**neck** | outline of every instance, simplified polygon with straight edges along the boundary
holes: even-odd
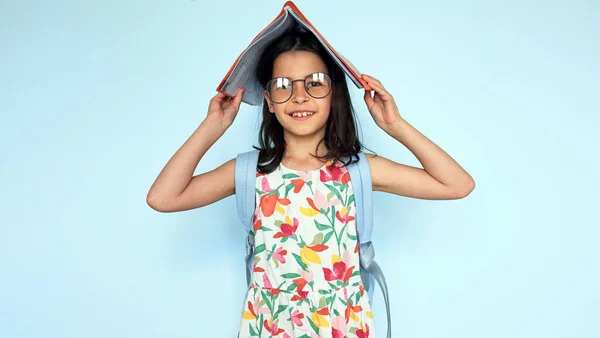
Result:
[[[286,148],[284,152],[284,159],[292,159],[302,161],[307,161],[314,160],[314,158],[311,154],[318,156],[324,156],[327,154],[328,150],[324,142],[320,142],[324,137],[324,131],[313,135],[302,136],[285,134],[284,138],[286,142]]]

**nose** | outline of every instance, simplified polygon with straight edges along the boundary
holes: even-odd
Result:
[[[305,84],[303,80],[302,81],[296,80],[298,81],[294,81],[293,86],[295,86],[294,90],[293,91],[292,101],[296,103],[302,103],[308,101],[309,97],[309,96],[304,85]]]

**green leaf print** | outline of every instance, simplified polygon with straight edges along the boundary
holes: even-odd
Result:
[[[284,278],[297,278],[301,277],[301,275],[297,273],[288,273],[280,275]]]
[[[347,233],[348,238],[354,241],[355,239],[356,241],[357,237],[352,235],[349,233]]]
[[[308,267],[305,263],[303,263],[299,255],[295,253],[293,253],[293,255],[296,261],[304,271],[307,271]]]
[[[322,244],[326,244],[332,236],[334,232],[332,231],[326,234],[324,239],[322,243]]]
[[[318,308],[321,309],[327,306],[327,299],[325,297],[321,297],[319,301],[319,303]]]
[[[294,291],[292,290],[296,289],[297,285],[293,283],[289,285],[287,289],[287,291]]]
[[[276,244],[273,244],[273,245],[269,253],[267,260],[271,259],[271,258],[274,253],[276,248]]]
[[[316,234],[312,241],[311,246],[313,246],[317,244],[321,244],[323,240],[323,233],[320,232]]]
[[[343,199],[341,195],[338,190],[334,187],[330,185],[326,184],[323,184],[326,186],[333,192],[340,201],[343,201]]]
[[[314,194],[314,192],[312,188],[312,183],[314,182],[310,181],[305,184],[310,188],[311,192],[311,194],[315,195]]]
[[[267,295],[264,291],[261,291],[261,294],[266,303],[266,304],[270,311],[270,313],[273,313],[273,310],[272,305]]]
[[[333,310],[334,315],[339,316],[340,316],[340,314],[338,310],[336,309]]]
[[[265,193],[257,188],[255,188],[256,192],[261,195]]]
[[[351,332],[349,333],[356,334],[356,331],[359,329],[356,327],[351,327],[349,331]]]
[[[286,309],[288,307],[285,305],[279,305],[278,308],[277,312],[275,313],[274,318],[278,316],[279,314],[280,313]]]
[[[304,248],[306,245],[306,244],[302,237],[300,235],[300,243],[298,243],[298,244],[300,248]]]
[[[255,250],[255,254],[258,254],[266,250],[266,248],[265,244],[260,244],[262,245],[257,246]]]
[[[330,229],[331,227],[320,223],[315,220],[316,221],[314,221],[317,228],[317,229],[321,231]]]
[[[251,324],[249,324],[249,329],[251,337],[252,336],[258,336],[258,335],[254,329],[253,328]]]
[[[260,230],[265,231],[273,231],[273,230],[267,227],[263,226],[260,228]]]
[[[300,338],[310,338],[312,337],[307,334],[304,334],[304,335],[297,337]]]
[[[285,174],[281,177],[285,179],[290,179],[299,178],[300,176],[296,174],[292,173],[287,173],[289,174]]]
[[[348,199],[347,203],[346,204],[348,207],[353,201],[354,203],[355,198],[354,194],[352,194]]]
[[[326,197],[327,197],[327,200],[331,200],[331,198],[332,198],[334,194],[333,192],[329,192]]]
[[[287,198],[290,190],[294,188],[294,184],[292,183],[291,183],[286,186],[285,195],[284,197]]]

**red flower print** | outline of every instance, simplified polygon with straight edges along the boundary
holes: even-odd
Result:
[[[275,210],[277,202],[278,197],[278,193],[276,192],[272,194],[270,193],[265,194],[261,196],[260,201],[261,210],[263,213],[263,215],[267,217],[272,216]]]
[[[303,326],[303,322],[300,320],[304,318],[304,314],[299,312],[300,311],[296,310],[291,314],[291,320],[293,323],[295,325],[299,327]]]
[[[339,280],[345,283],[349,280],[353,272],[354,266],[350,266],[347,270],[346,265],[347,264],[342,261],[333,264],[333,271],[327,268],[323,268],[324,276],[326,281],[332,281]]]
[[[321,252],[327,250],[329,247],[327,245],[321,244],[315,244],[317,245],[309,246],[307,245],[308,248],[316,252]]]
[[[273,287],[266,273],[264,274],[263,275],[263,279],[264,289],[269,290],[272,297],[280,293],[281,291],[281,290],[273,288]]]
[[[341,167],[333,163],[325,167],[325,170],[320,171],[320,182],[336,181],[346,185],[350,181],[350,177],[348,172]]]
[[[346,322],[344,318],[340,316],[335,316],[337,317],[332,318],[332,338],[343,338],[345,337],[343,332],[347,331],[346,330]]]
[[[281,263],[285,263],[286,261],[284,256],[287,254],[287,250],[285,250],[281,247],[274,252],[272,257]]]
[[[304,186],[305,182],[304,180],[297,178],[299,179],[295,179],[291,180],[291,183],[294,184],[294,193],[299,193],[303,186]]]
[[[350,216],[349,212],[346,212],[343,217],[341,215],[339,210],[337,210],[336,213],[336,218],[341,222],[345,224],[355,219],[354,216]]]
[[[308,197],[306,198],[308,202],[311,207],[312,208],[317,211],[320,211],[320,209],[316,207],[316,206],[312,198]]]
[[[303,288],[309,283],[303,278],[298,278],[293,280],[293,283],[297,285],[297,294],[292,297],[291,300],[294,301],[298,301],[304,299],[308,296],[308,292],[307,291],[303,291]]]
[[[276,233],[273,237],[274,238],[288,237],[294,234],[298,228],[299,223],[298,219],[294,217],[293,220],[294,225],[293,226],[287,223],[283,223],[280,227],[280,231]]]
[[[298,286],[297,289],[299,291],[303,290],[303,288],[309,283],[303,278],[296,278],[298,279],[294,279],[293,282],[295,284]]]
[[[299,291],[290,299],[293,301],[299,301],[304,299],[307,298],[308,294],[308,292],[306,291]]]
[[[273,215],[278,203],[279,204],[286,206],[292,202],[286,198],[279,198],[278,191],[273,191],[275,192],[270,192],[265,194],[260,197],[260,208],[264,216],[268,217]]]
[[[262,226],[262,222],[263,221],[259,220],[254,223],[253,228],[254,232],[257,232]]]
[[[277,323],[268,324],[270,322],[265,319],[263,324],[265,328],[272,336],[276,336],[284,332],[284,330],[280,328],[278,328]],[[272,318],[270,320],[272,323]]]
[[[368,338],[369,336],[369,328],[368,324],[365,324],[366,328],[367,329],[363,331],[363,329],[358,329],[355,333],[357,337],[358,338]]]
[[[324,316],[330,314],[328,307],[324,307],[324,308],[317,310],[317,313]]]

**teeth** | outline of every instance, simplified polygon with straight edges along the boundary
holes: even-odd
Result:
[[[297,113],[293,113],[292,116],[297,117],[304,117],[308,116],[313,115],[313,112],[295,112]]]

